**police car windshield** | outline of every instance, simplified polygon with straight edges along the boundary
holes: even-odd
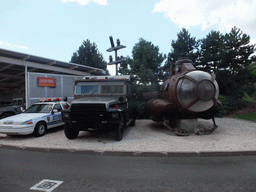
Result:
[[[26,111],[26,113],[49,113],[51,110],[53,106],[52,104],[33,104],[35,105],[31,105]]]

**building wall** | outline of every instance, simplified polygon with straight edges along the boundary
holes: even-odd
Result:
[[[81,76],[62,75],[52,74],[40,73],[36,73],[28,72],[28,76],[27,95],[27,102],[26,106],[28,107],[34,103],[38,102],[40,98],[58,98],[63,99],[64,96],[68,97],[68,102],[70,102],[74,99],[74,95],[73,91],[74,87],[74,81],[77,79],[81,78]],[[49,87],[45,86],[45,87],[38,86],[38,77],[42,77],[53,78],[55,79],[55,87]]]

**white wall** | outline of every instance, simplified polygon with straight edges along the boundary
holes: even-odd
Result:
[[[52,74],[40,73],[36,73],[28,72],[28,79],[27,84],[28,82],[27,89],[27,102],[29,102],[25,105],[28,107],[34,103],[38,102],[40,98],[55,98],[60,97],[58,98],[63,99],[64,96],[68,97],[68,102],[70,102],[75,99],[74,98],[74,92],[73,94],[74,84],[75,80],[81,78],[81,76],[62,75]],[[42,77],[55,78],[55,82],[56,86],[54,88],[50,87],[39,87],[37,84],[37,77]]]

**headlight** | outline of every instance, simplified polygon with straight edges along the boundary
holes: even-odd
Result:
[[[22,125],[27,123],[24,122],[14,122],[11,124],[16,125]]]
[[[0,121],[0,125],[4,124],[3,123],[3,121]]]
[[[31,121],[27,122],[13,122],[13,125],[22,125],[33,124],[33,122]]]

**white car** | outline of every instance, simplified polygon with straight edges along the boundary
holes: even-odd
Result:
[[[45,101],[33,104],[23,113],[2,119],[0,121],[0,133],[3,133],[9,135],[24,135],[33,134],[38,137],[44,135],[47,129],[49,129],[55,127],[65,125],[62,121],[61,111],[65,108],[67,108],[71,105],[65,101],[58,101],[58,100],[53,102],[51,101]]]

